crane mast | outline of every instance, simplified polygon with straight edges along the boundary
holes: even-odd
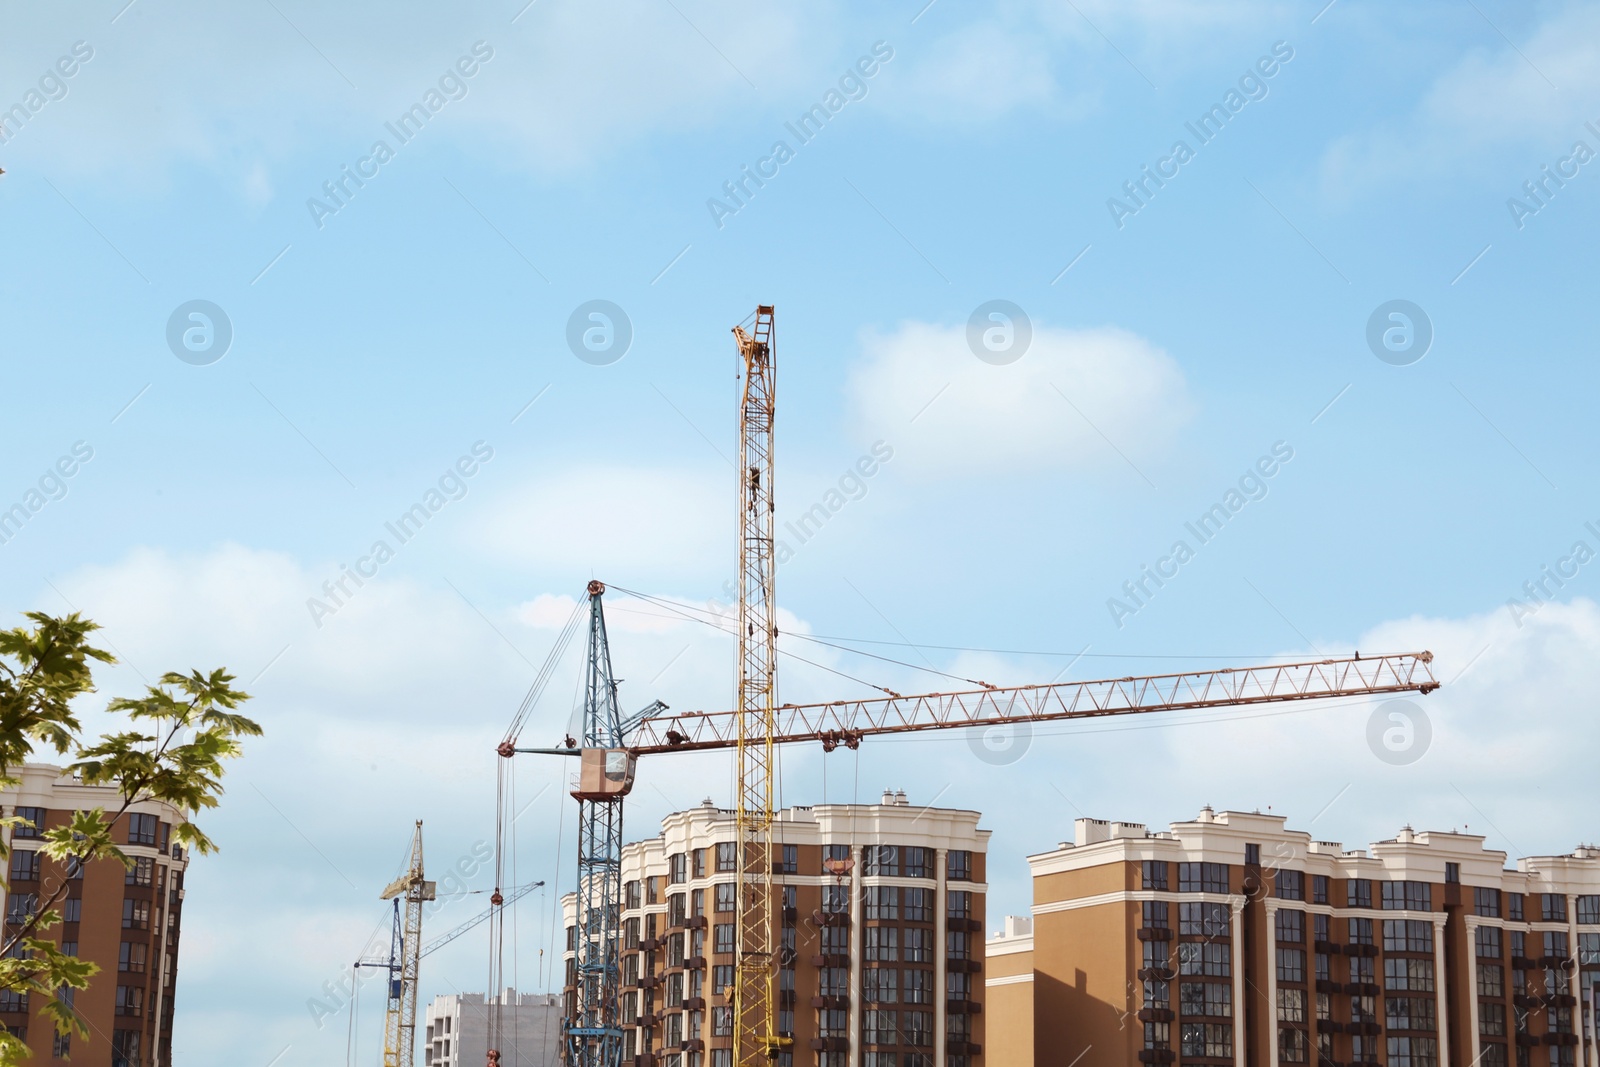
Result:
[[[739,481],[740,523],[737,632],[738,656],[736,817],[739,843],[735,984],[732,999],[734,1018],[734,1059],[738,1067],[750,1067],[774,1059],[789,1040],[776,1033],[772,859],[774,720],[776,700],[776,646],[773,463],[775,368],[773,306],[760,305],[750,331],[734,327],[742,368]]]
[[[395,922],[386,989],[386,1006],[384,1067],[409,1067],[413,1064],[422,917],[423,904],[436,898],[436,883],[424,879],[422,823],[419,819],[415,827],[408,870],[385,889],[379,899],[395,901]]]

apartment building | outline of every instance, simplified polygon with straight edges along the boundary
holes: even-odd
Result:
[[[1034,889],[1031,916],[987,942],[989,1017],[1018,1022],[993,1035],[989,1052],[996,1062],[1088,1067],[1137,1063],[1255,1067],[1282,1064],[1383,1064],[1398,1067],[1599,1067],[1593,1011],[1600,972],[1600,848],[1580,847],[1568,855],[1527,857],[1508,870],[1505,853],[1485,849],[1480,835],[1404,831],[1358,851],[1287,829],[1282,816],[1205,810],[1195,819],[1155,833],[1138,824],[1078,819],[1073,842],[1028,858]],[[1018,1031],[1029,1021],[1031,1049]]]
[[[426,1007],[422,1050],[424,1067],[482,1067],[487,1058],[491,1006],[497,1009],[502,1067],[557,1067],[562,1057],[562,1003],[555,994],[525,994],[508,987],[495,997],[482,994],[437,995]]]
[[[775,876],[781,945],[778,976],[778,1029],[795,1040],[778,1067],[976,1067],[983,1063],[982,967],[987,831],[979,829],[977,812],[912,806],[903,792],[885,792],[878,804],[789,807],[775,816]],[[622,1002],[626,1062],[638,1067],[732,1067],[732,1014],[724,992],[734,983],[737,834],[734,813],[706,801],[702,806],[665,817],[658,837],[630,844],[624,850]],[[575,897],[564,899],[568,941],[566,997],[574,997]]]
[[[171,1036],[187,855],[170,841],[171,828],[181,815],[168,805],[154,802],[135,804],[115,829],[116,841],[135,862],[130,870],[111,858],[73,869],[48,859],[37,847],[43,830],[69,823],[74,811],[100,807],[115,811],[122,803],[114,787],[88,786],[53,765],[27,764],[19,770],[20,784],[0,792],[4,814],[25,820],[6,834],[11,851],[4,893],[5,930],[13,933],[65,884],[68,892],[57,907],[66,921],[39,936],[55,939],[65,952],[93,962],[101,968],[87,989],[75,992],[74,1007],[88,1025],[90,1038],[61,1037],[26,994],[0,994],[0,1025],[27,1041],[35,1064],[72,1062],[75,1067],[168,1067],[171,1062]]]

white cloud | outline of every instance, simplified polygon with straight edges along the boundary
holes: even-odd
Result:
[[[939,123],[990,121],[1021,107],[1045,108],[1057,102],[1060,95],[1052,67],[1052,47],[1040,34],[1015,32],[994,23],[964,26],[924,47],[902,49],[894,75],[885,91],[885,103],[891,111]],[[1070,110],[1081,111],[1087,107],[1082,100],[1074,100]]]
[[[1010,474],[1044,467],[1081,468],[1122,467],[1162,453],[1193,409],[1178,363],[1143,338],[1116,328],[1069,330],[1034,325],[1031,344],[1019,361],[999,367],[979,360],[968,346],[966,328],[911,322],[888,334],[868,334],[863,339],[864,355],[851,372],[846,392],[857,428],[866,439],[882,438],[895,448],[895,464],[920,474]]]
[[[1552,16],[1519,43],[1472,51],[1435,80],[1410,112],[1374,128],[1342,136],[1327,149],[1320,164],[1322,187],[1335,197],[1390,182],[1428,179],[1491,158],[1509,145],[1528,153],[1524,168],[1531,178],[1550,153],[1564,154],[1575,138],[1584,137],[1593,149],[1600,149],[1582,130],[1587,115],[1580,102],[1600,95],[1600,8],[1575,5]]]

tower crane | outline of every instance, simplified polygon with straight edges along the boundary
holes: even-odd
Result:
[[[734,327],[742,368],[739,486],[740,512],[737,706],[730,710],[673,712],[658,701],[626,721],[618,717],[601,605],[603,583],[589,583],[590,648],[584,743],[569,737],[562,748],[520,748],[517,738],[552,663],[575,629],[576,610],[497,752],[504,758],[523,752],[579,756],[580,829],[595,816],[584,805],[605,804],[615,830],[614,866],[603,867],[611,887],[620,883],[621,800],[632,789],[638,756],[733,749],[737,768],[736,816],[739,835],[735,985],[721,992],[734,1012],[735,1067],[760,1067],[775,1060],[793,1039],[777,1030],[772,869],[774,746],[810,741],[830,752],[841,745],[854,750],[867,737],[885,734],[1406,693],[1427,694],[1438,688],[1428,650],[1121,678],[902,695],[801,704],[777,704],[773,466],[775,380],[774,307],[760,305],[750,331]],[[583,1067],[619,1067],[621,1056],[619,1006],[612,977],[621,952],[614,891],[593,889],[596,866],[580,851],[577,928],[577,1006],[569,1026],[569,1047],[582,1056],[569,1061]],[[605,730],[589,729],[589,710],[602,707]]]
[[[390,954],[387,964],[385,1035],[383,1067],[411,1067],[413,1062],[422,915],[423,903],[436,899],[436,883],[424,878],[422,823],[419,819],[415,827],[408,869],[380,894],[380,899],[394,901],[394,921]]]

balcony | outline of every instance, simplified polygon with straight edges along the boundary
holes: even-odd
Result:
[[[793,1007],[796,1001],[796,993],[794,989],[782,989],[777,992],[779,1006],[786,1009]]]
[[[1171,967],[1150,967],[1140,969],[1137,973],[1137,978],[1142,981],[1171,981],[1176,977],[1176,973]]]
[[[818,927],[839,926],[845,926],[849,924],[849,912],[830,912],[812,911],[812,923]]]
[[[954,1055],[982,1055],[982,1045],[971,1041],[951,1039],[947,1041],[947,1053]]]
[[[644,975],[639,980],[639,987],[645,989],[653,989],[661,984],[661,976],[655,975]]]
[[[844,995],[826,995],[822,996],[813,996],[810,1000],[810,1004],[813,1009],[842,1010],[848,1010],[850,1002],[849,997]]]
[[[703,915],[689,916],[684,923],[684,928],[690,930],[703,930],[707,928],[707,918]]]
[[[1175,1062],[1175,1052],[1170,1049],[1146,1049],[1138,1051],[1138,1059],[1140,1063],[1161,1064],[1170,1064]]]
[[[680,1042],[678,1048],[680,1052],[702,1052],[705,1048],[703,1039],[688,1039]]]
[[[946,1000],[946,1010],[948,1015],[977,1015],[982,1013],[982,1004],[976,1001],[961,999]]]
[[[1339,945],[1325,940],[1315,940],[1313,943],[1313,952],[1330,955],[1336,955],[1341,954],[1343,948]]]
[[[1343,953],[1348,956],[1355,957],[1376,957],[1379,953],[1378,945],[1373,944],[1351,944],[1344,946]]]
[[[1546,1033],[1543,1038],[1544,1044],[1551,1046],[1575,1046],[1579,1042],[1576,1033]]]
[[[968,917],[953,917],[948,917],[946,925],[949,931],[958,932],[981,933],[983,929],[982,921]]]
[[[1382,1034],[1383,1030],[1382,1025],[1374,1021],[1364,1021],[1346,1024],[1345,1029],[1347,1033],[1369,1036],[1376,1036]]]
[[[705,1009],[706,1005],[706,1001],[704,997],[689,997],[684,1000],[683,1006],[686,1010],[695,1011],[700,1011]]]
[[[1147,927],[1136,930],[1136,938],[1141,941],[1151,941],[1166,942],[1172,940],[1174,934],[1170,928],[1158,927]]]
[[[636,1017],[635,1024],[637,1027],[649,1029],[658,1025],[659,1021],[658,1016],[652,1013],[650,1014],[643,1014]]]
[[[948,957],[946,963],[947,971],[951,973],[979,973],[982,969],[982,960],[958,957]]]
[[[1138,1020],[1142,1022],[1171,1022],[1175,1017],[1173,1010],[1166,1008],[1143,1008],[1137,1014]]]
[[[652,937],[641,941],[639,946],[642,951],[649,952],[654,952],[659,950],[662,946],[662,938]]]
[[[847,1052],[849,1048],[849,1039],[845,1037],[820,1037],[811,1039],[808,1044],[811,1051],[824,1052]]]
[[[797,919],[797,909],[794,907],[785,907],[781,909],[781,919],[784,924],[794,924]]]
[[[1348,995],[1355,996],[1376,997],[1381,993],[1381,988],[1377,983],[1346,983],[1343,991]]]
[[[811,959],[811,965],[816,968],[829,967],[850,967],[850,959],[847,953],[826,953],[813,955]]]
[[[702,955],[689,957],[684,963],[685,968],[692,971],[696,971],[705,970],[707,965],[706,958]]]
[[[1331,994],[1336,994],[1342,992],[1343,987],[1340,983],[1327,979],[1318,978],[1314,983],[1315,991],[1320,993]]]
[[[635,1056],[633,1060],[635,1067],[656,1067],[657,1063],[657,1057],[651,1053],[646,1053]]]

